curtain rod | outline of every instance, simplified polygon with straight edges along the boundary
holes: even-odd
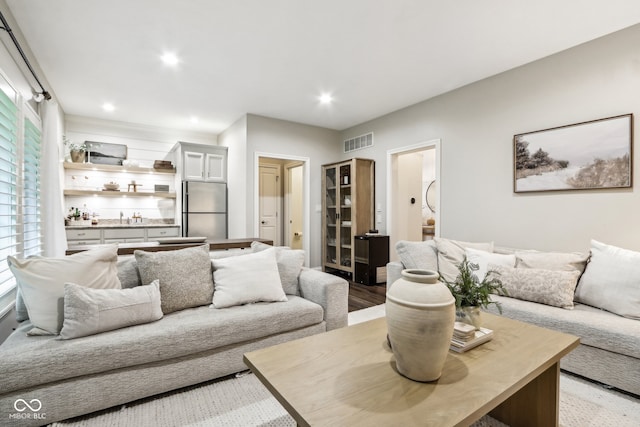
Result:
[[[1,11],[0,12],[0,19],[3,25],[0,29],[4,30],[8,33],[26,65],[29,70],[41,89],[40,94],[47,100],[51,99],[50,92],[46,91],[35,72],[13,33],[9,25]]]

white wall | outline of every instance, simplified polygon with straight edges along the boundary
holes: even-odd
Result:
[[[590,238],[640,251],[640,227],[635,226],[640,208],[640,191],[637,186],[633,189],[514,194],[512,190],[513,170],[512,138],[515,134],[640,111],[640,24],[627,29],[423,102],[344,131],[341,136],[345,139],[372,131],[376,134],[374,147],[356,152],[359,157],[369,157],[376,160],[376,201],[386,206],[387,199],[385,184],[387,150],[432,139],[441,138],[441,236],[473,241],[494,241],[499,245],[547,250],[567,250],[588,251]],[[638,170],[638,158],[636,154],[633,169]],[[633,131],[638,135],[638,116]]]
[[[213,134],[196,133],[111,121],[93,119],[69,115],[65,117],[66,137],[77,143],[92,141],[127,145],[127,159],[137,161],[141,167],[153,167],[154,161],[166,159],[169,152],[178,140],[207,144],[215,144],[217,136]],[[141,214],[143,218],[156,219],[174,219],[178,224],[176,200],[160,198],[77,197],[65,197],[65,213],[72,207],[87,208],[91,213],[95,212],[99,219],[119,219],[119,213],[123,212],[125,217],[131,217],[134,212]],[[147,177],[140,174],[97,172],[85,174],[77,170],[66,170],[62,188],[73,189],[100,189],[104,183],[113,181],[119,183],[121,188],[126,190],[128,182],[135,178],[137,183],[142,185],[141,191],[150,191],[154,184],[168,184],[172,193],[179,185],[180,177],[168,174],[155,174]],[[176,159],[171,158],[175,166]]]
[[[217,137],[219,145],[228,147],[228,182],[227,186],[228,190],[228,232],[229,238],[240,238],[253,237],[253,230],[247,228],[246,214],[248,197],[247,180],[247,116],[244,115]]]
[[[256,152],[269,153],[272,157],[285,156],[297,156],[310,158],[309,166],[310,170],[310,204],[311,210],[309,243],[311,243],[309,261],[311,267],[321,266],[321,165],[339,160],[339,132],[332,130],[254,115],[247,115],[247,147],[246,166],[247,170],[246,183],[247,194],[246,229],[250,231],[254,229],[254,218],[256,206],[254,200],[254,186],[256,165],[254,159]]]

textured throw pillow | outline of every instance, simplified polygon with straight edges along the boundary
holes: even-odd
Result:
[[[573,303],[574,293],[580,273],[576,270],[572,271],[549,270],[521,268],[512,268],[494,265],[490,265],[489,268],[494,270],[499,274],[498,278],[502,281],[503,285],[509,297],[569,309],[573,308]]]
[[[575,297],[576,301],[592,306],[603,309],[628,318],[640,320],[640,253],[591,240],[591,257],[577,287]]]
[[[280,279],[276,258],[275,249],[271,248],[260,252],[242,256],[212,260],[214,269],[213,273],[215,288],[213,296],[213,307],[222,308],[262,301],[268,302],[287,301]]]
[[[465,249],[469,248],[481,250],[488,252],[493,252],[493,242],[487,243],[473,243],[440,238],[435,239],[437,249],[438,265],[438,270],[441,276],[449,282],[454,282],[459,273],[458,266],[463,260],[465,256]]]
[[[584,271],[588,257],[587,255],[576,253],[546,252],[516,251],[516,264],[517,268],[531,268],[551,270],[574,271],[578,271],[581,273]]]
[[[405,269],[425,269],[427,270],[438,271],[438,259],[435,241],[431,240],[418,242],[401,240],[396,243],[395,247],[399,258]]]
[[[142,285],[140,275],[135,257],[136,256],[130,255],[128,256],[120,256],[117,263],[118,275],[121,285],[123,289],[136,287]]]
[[[491,264],[511,268],[515,267],[516,259],[515,255],[511,254],[498,254],[475,249],[470,248],[466,248],[465,251],[467,258],[471,263],[477,264],[479,268],[475,273],[481,283],[483,281],[488,271],[488,266]]]
[[[128,289],[95,289],[87,288],[71,283],[65,284],[64,308],[64,323],[59,335],[63,339],[69,339],[81,337],[135,325],[152,322],[163,317],[159,286],[159,281],[155,280],[151,284]]]
[[[158,279],[160,288],[162,308],[164,314],[188,308],[210,304],[213,293],[213,284],[211,260],[209,256],[209,248],[207,244],[199,246],[170,251],[148,252],[137,250],[134,253],[143,285],[148,284]]]
[[[82,286],[99,289],[119,289],[121,285],[117,275],[117,245],[110,245],[59,258],[32,258],[20,260],[10,256],[6,258],[12,272],[20,284],[20,292],[26,306],[30,320],[34,327],[28,334],[58,334],[62,326],[63,316],[64,284],[68,282],[74,282]]]
[[[298,278],[304,262],[305,252],[302,250],[294,250],[287,247],[274,247],[260,242],[254,241],[251,245],[253,252],[259,252],[273,248],[276,250],[276,259],[279,273],[283,289],[285,294],[294,295],[300,295]]]

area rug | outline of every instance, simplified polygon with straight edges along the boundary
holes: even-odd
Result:
[[[110,427],[151,426],[166,427],[185,426],[194,427],[217,426],[295,426],[296,424],[286,411],[252,373],[245,373],[183,389],[51,425],[53,427]],[[640,426],[640,400],[576,377],[562,373],[560,383],[560,426],[567,427],[635,427]],[[385,315],[384,308],[379,306],[350,313],[350,325]],[[502,427],[506,425],[486,416],[474,423],[472,427]]]

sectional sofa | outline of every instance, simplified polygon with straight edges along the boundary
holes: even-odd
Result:
[[[492,299],[501,304],[502,315],[580,337],[580,346],[560,361],[562,369],[636,395],[640,395],[640,253],[593,241],[588,254],[533,251],[496,247],[491,243],[475,243],[436,238],[425,242],[399,241],[395,247],[400,261],[387,264],[387,282],[391,286],[405,268],[423,268],[437,271],[448,280],[453,281],[457,273],[457,265],[465,257],[479,265],[478,274],[486,274],[487,270],[496,270],[510,296],[493,295]],[[490,304],[489,310],[499,315],[497,307]]]
[[[174,251],[138,253],[134,256],[118,258],[114,247],[78,253],[62,259],[10,260],[11,267],[18,280],[21,296],[17,306],[21,322],[18,328],[0,347],[0,425],[41,425],[96,411],[231,374],[247,369],[242,360],[243,353],[290,340],[347,326],[348,283],[341,278],[302,267],[304,252],[255,244],[251,250],[210,254],[205,246]],[[62,274],[64,284],[54,283],[58,278],[49,280],[49,288],[56,288],[57,297],[34,282]],[[38,298],[57,299],[48,315],[39,312]]]

